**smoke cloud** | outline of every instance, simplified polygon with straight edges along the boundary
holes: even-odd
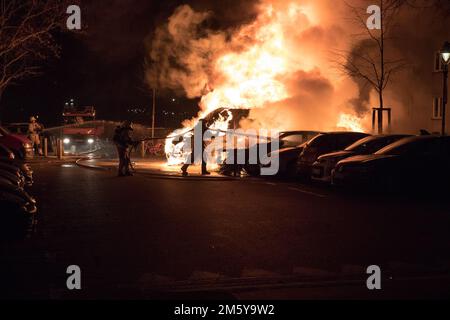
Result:
[[[242,124],[283,130],[296,129],[327,130],[336,129],[340,115],[347,113],[355,115],[368,127],[370,123],[370,108],[378,106],[374,90],[363,79],[346,77],[336,66],[335,52],[344,52],[349,60],[360,54],[369,54],[374,49],[367,37],[354,35],[362,32],[356,28],[351,19],[349,9],[344,1],[313,0],[287,0],[275,1],[266,0],[251,3],[248,10],[242,9],[237,11],[252,12],[240,20],[227,25],[214,23],[221,14],[220,8],[203,9],[187,5],[179,6],[163,25],[159,26],[148,42],[148,65],[146,76],[149,85],[176,91],[190,98],[200,98],[201,115],[221,106],[251,108],[250,121]],[[404,59],[407,64],[413,62],[418,73],[406,70],[400,71],[392,76],[391,83],[386,90],[386,105],[393,108],[395,122],[399,128],[413,127],[418,125],[406,121],[412,93],[408,86],[413,80],[419,88],[431,84],[422,84],[424,74],[431,74],[431,62],[430,47],[439,48],[439,42],[448,35],[448,19],[436,18],[434,7],[429,9],[410,7],[405,3],[395,22],[395,37],[388,43],[386,57],[391,60]],[[356,4],[362,7],[369,5],[370,1],[358,0]],[[445,21],[446,26],[435,24],[436,20]],[[421,16],[421,23],[417,24],[417,13]],[[416,94],[423,99],[428,95]]]

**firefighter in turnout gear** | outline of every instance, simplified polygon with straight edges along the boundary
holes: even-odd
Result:
[[[195,134],[191,138],[191,153],[186,161],[186,163],[182,166],[181,170],[183,176],[187,176],[188,172],[187,171],[190,165],[201,161],[201,175],[210,175],[210,172],[207,171],[207,164],[204,158],[204,153],[206,146],[204,139],[204,135],[207,130],[205,120],[200,120],[196,126],[197,130],[194,129],[194,133],[195,132],[201,133],[201,148],[200,152],[196,152],[195,145]]]
[[[125,121],[122,125],[118,126],[115,130],[113,141],[116,146],[119,158],[119,162],[118,177],[130,176],[134,175],[130,171],[131,166],[130,153],[131,147],[136,145],[136,142],[133,141],[131,137],[131,133],[133,130],[131,121]]]
[[[40,138],[40,134],[43,130],[43,126],[36,121],[38,120],[34,117],[31,117],[29,122],[28,129],[28,136],[32,143],[35,151],[38,155],[42,155],[41,145]]]

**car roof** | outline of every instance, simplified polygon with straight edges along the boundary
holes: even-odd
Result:
[[[319,134],[324,133],[320,131],[308,130],[296,130],[294,131],[282,131],[281,130],[280,135],[299,134],[311,133],[314,134]]]
[[[5,127],[16,126],[28,126],[29,124],[30,123],[25,123],[25,122],[23,123],[9,123],[4,125]]]
[[[325,132],[320,134],[325,135],[348,135],[357,134],[370,135],[370,134],[362,132],[345,131],[335,131],[331,132]]]
[[[341,132],[327,132],[321,133],[316,136],[312,139],[310,141],[318,139],[320,139],[323,137],[338,136],[356,136],[360,135],[362,139],[363,138],[371,135],[366,133],[360,132],[353,132],[343,131]]]
[[[376,154],[380,154],[384,153],[389,147],[389,150],[400,146],[409,144],[425,140],[431,140],[444,139],[448,140],[449,137],[443,137],[435,135],[424,135],[420,136],[412,136],[406,137],[395,142],[383,148],[376,152]]]
[[[362,139],[367,139],[368,141],[375,140],[400,137],[400,138],[404,138],[411,137],[411,135],[403,134],[382,134],[378,135],[370,135]]]

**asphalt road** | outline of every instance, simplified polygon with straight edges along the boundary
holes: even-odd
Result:
[[[337,192],[331,189],[294,182],[251,179],[223,181],[212,181],[154,178],[150,174],[118,179],[114,173],[85,169],[70,163],[34,164],[36,183],[30,192],[38,198],[40,211],[36,230],[26,239],[1,242],[0,272],[1,288],[0,295],[7,298],[139,298],[172,297],[174,293],[195,298],[194,292],[200,292],[199,297],[229,296],[255,299],[260,291],[265,298],[276,297],[270,290],[296,289],[298,283],[321,283],[323,287],[352,283],[355,278],[359,291],[364,290],[367,265],[380,265],[384,278],[446,275],[450,269],[450,205],[429,199],[382,197]],[[82,291],[73,292],[66,289],[66,267],[77,264],[82,269]],[[293,297],[284,291],[280,297]],[[308,297],[308,291],[303,291],[300,297]]]

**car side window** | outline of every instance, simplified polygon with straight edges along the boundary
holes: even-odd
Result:
[[[299,145],[303,143],[304,141],[303,136],[301,135],[291,135],[282,139],[282,145],[285,147],[294,147]]]
[[[430,141],[423,140],[419,141],[416,141],[410,144],[407,144],[402,146],[397,149],[399,153],[406,155],[413,156],[428,156],[432,155],[438,151],[438,145],[436,144],[436,140]]]
[[[369,145],[367,149],[371,149],[368,151],[372,152],[375,152],[379,150],[385,146],[391,144],[392,142],[392,140],[377,140],[372,143],[374,144]]]

